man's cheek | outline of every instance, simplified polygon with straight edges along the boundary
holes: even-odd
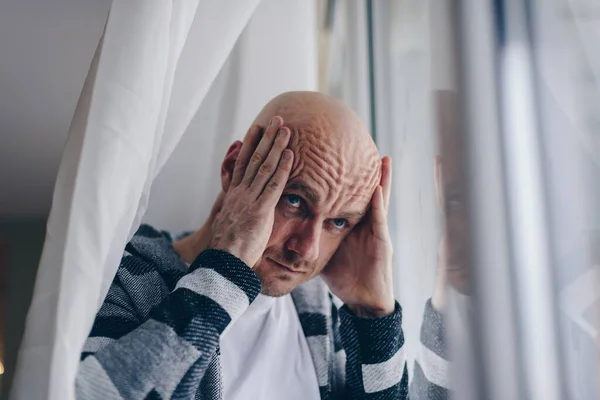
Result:
[[[285,217],[281,211],[277,207],[274,216],[274,220],[273,229],[268,243],[268,247],[285,241],[289,235],[290,227],[290,223],[289,219]]]
[[[338,249],[343,239],[338,239],[322,240],[321,244],[320,253],[320,257],[318,261],[320,269],[324,269],[327,264],[333,256]]]

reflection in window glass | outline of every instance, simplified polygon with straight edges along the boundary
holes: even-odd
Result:
[[[600,6],[596,1],[536,0],[534,6],[535,46],[538,58],[539,97],[545,148],[545,165],[548,172],[548,195],[551,206],[551,227],[553,239],[561,330],[565,378],[569,399],[597,399],[598,381],[598,336],[600,309],[600,236],[599,193],[600,171],[600,54],[597,44],[600,39]]]
[[[462,400],[484,398],[547,398],[597,399],[599,379],[598,360],[600,317],[600,114],[600,4],[596,0],[466,1],[377,0],[335,2],[329,34],[328,80],[322,88],[352,105],[372,128],[381,153],[393,157],[393,186],[389,225],[394,246],[395,289],[403,309],[405,347],[411,382],[411,399],[443,399],[454,393]],[[533,169],[533,187],[522,186],[514,152],[516,129],[508,123],[515,117],[514,94],[531,93],[528,135],[537,141],[525,160]],[[523,252],[518,239],[529,229],[515,217],[528,208],[518,190],[531,191],[530,199],[540,195],[543,220],[537,227],[541,253]],[[508,87],[511,82],[510,44],[516,45],[532,74],[530,87]],[[560,374],[554,394],[540,387],[545,377],[526,367],[549,359],[547,370]],[[537,308],[550,326],[559,325],[539,336],[540,347],[531,342]],[[544,345],[557,353],[539,357]],[[457,4],[477,6],[477,13],[468,7],[455,8]],[[487,158],[477,157],[476,151],[484,151]]]

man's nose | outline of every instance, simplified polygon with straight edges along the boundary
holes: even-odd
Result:
[[[310,222],[306,221],[296,227],[287,243],[287,249],[299,255],[306,262],[313,262],[317,260],[319,255],[319,246],[321,230],[322,229],[321,224],[314,222]]]

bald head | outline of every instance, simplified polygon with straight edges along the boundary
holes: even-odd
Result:
[[[342,102],[330,96],[318,92],[302,91],[294,91],[281,94],[272,99],[261,111],[255,119],[255,124],[266,126],[273,117],[280,116],[284,119],[286,125],[300,135],[304,134],[311,135],[318,139],[327,139],[333,142],[341,142],[349,140],[363,145],[372,152],[377,152],[368,130],[354,112]]]
[[[293,91],[278,95],[266,104],[256,118],[255,123],[262,125],[267,125],[271,118],[277,115],[281,116],[287,125],[303,125],[307,127],[311,127],[316,131],[328,131],[333,134],[341,133],[338,128],[347,128],[350,134],[370,138],[368,131],[354,112],[342,102],[330,96],[318,92],[304,91]]]
[[[271,100],[261,111],[255,119],[255,124],[266,127],[271,119],[276,116],[282,117],[285,124],[292,132],[289,148],[296,154],[290,181],[305,172],[321,186],[329,189],[328,197],[333,197],[346,190],[348,196],[363,196],[370,197],[379,181],[380,175],[380,162],[377,149],[368,130],[356,113],[343,103],[332,97],[318,92],[302,91],[295,91],[281,94]]]

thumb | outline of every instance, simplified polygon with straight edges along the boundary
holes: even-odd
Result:
[[[225,196],[225,192],[221,191],[214,203],[212,208],[210,214],[213,217],[220,212],[223,206]]]

